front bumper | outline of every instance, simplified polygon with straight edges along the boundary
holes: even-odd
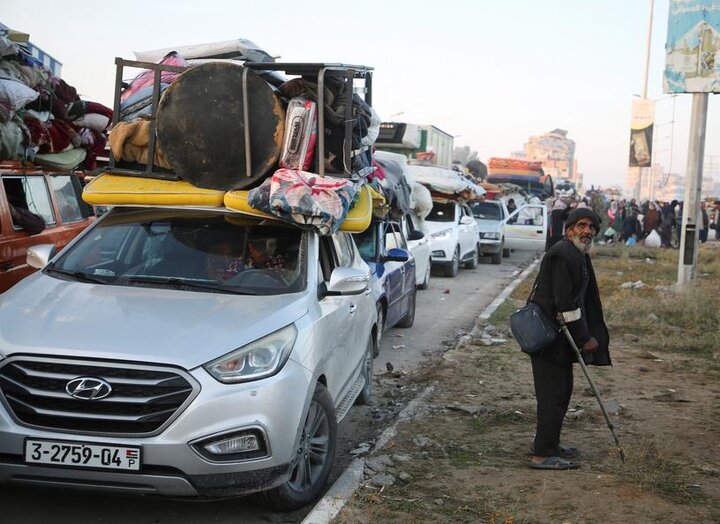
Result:
[[[431,238],[430,242],[431,256],[431,262],[433,265],[440,264],[447,264],[451,263],[454,255],[456,242],[454,242],[452,238],[447,238],[439,239]]]
[[[258,381],[242,384],[227,385],[219,383],[200,367],[190,373],[199,382],[201,391],[189,406],[160,434],[145,438],[95,435],[55,431],[21,425],[10,413],[5,402],[0,407],[0,483],[62,487],[122,492],[151,493],[175,496],[227,496],[255,492],[280,485],[288,479],[291,472],[300,422],[311,394],[312,377],[306,369],[290,359],[278,375]],[[67,441],[81,443],[138,446],[142,448],[142,462],[140,471],[94,470],[65,466],[54,466],[26,463],[24,459],[24,443],[26,438]],[[246,429],[259,427],[267,444],[265,456],[243,460],[225,461],[203,457],[190,443]]]
[[[503,247],[503,243],[501,240],[487,239],[480,239],[480,247],[481,255],[495,254],[500,253]]]

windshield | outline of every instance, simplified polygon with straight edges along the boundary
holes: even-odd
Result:
[[[45,269],[46,273],[58,278],[125,286],[170,288],[197,291],[260,295],[270,295],[297,292],[305,289],[307,238],[299,228],[281,225],[261,225],[260,221],[243,219],[230,215],[202,211],[116,208],[101,220],[94,229],[80,239],[69,251]]]
[[[433,222],[453,222],[455,219],[455,202],[446,203],[433,202],[432,210],[425,220]]]
[[[491,220],[495,220],[499,221],[502,220],[502,215],[501,208],[496,204],[489,203],[485,202],[480,202],[472,205],[471,207],[474,217],[480,219]]]
[[[355,234],[354,237],[358,250],[362,258],[366,261],[376,261],[377,255],[377,227],[374,222],[370,227],[363,232],[358,234]]]

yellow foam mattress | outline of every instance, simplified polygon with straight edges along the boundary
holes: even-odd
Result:
[[[86,185],[83,191],[83,199],[88,203],[94,205],[113,205],[186,206],[217,207],[223,206],[224,191],[198,188],[184,181],[173,181],[107,174],[102,174]]]
[[[354,207],[350,209],[347,216],[339,228],[342,231],[352,233],[358,233],[366,230],[369,226],[372,218],[373,204],[373,196],[369,187],[363,186],[360,191],[359,198]],[[247,199],[248,195],[248,191],[244,190],[233,190],[226,193],[224,199],[224,203],[227,208],[238,212],[257,217],[276,219],[278,218],[273,215],[268,214],[253,208],[249,205]]]

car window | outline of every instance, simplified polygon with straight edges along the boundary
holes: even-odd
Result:
[[[377,224],[373,223],[365,231],[354,235],[355,243],[362,258],[369,261],[375,261],[377,257],[377,232],[378,228]]]
[[[339,267],[351,267],[353,263],[354,253],[352,246],[348,242],[347,233],[336,233],[332,238],[337,259],[337,263]]]
[[[29,211],[42,217],[46,225],[52,225],[56,223],[56,220],[50,199],[48,188],[44,176],[3,176],[3,182],[4,188],[9,202],[29,210]],[[20,227],[14,224],[16,228]]]
[[[489,220],[502,220],[502,211],[499,205],[488,202],[478,202],[473,204],[472,205],[472,213],[475,218]]]
[[[67,223],[82,221],[85,217],[81,208],[79,193],[73,183],[73,177],[70,175],[53,175],[50,178],[52,188],[57,205],[59,214],[62,222]]]
[[[455,221],[455,209],[456,207],[454,202],[443,203],[437,202],[433,202],[433,206],[430,214],[426,217],[426,221],[437,222],[451,222]]]
[[[160,287],[247,294],[281,294],[301,291],[305,286],[307,258],[307,235],[298,228],[281,225],[261,225],[256,221],[233,222],[222,214],[180,211],[114,209],[104,217],[93,230],[83,237],[46,270],[51,276],[55,268],[57,276],[78,275],[116,285],[146,287]]]
[[[386,228],[385,241],[385,248],[386,252],[392,249],[400,248],[401,249],[406,249],[405,240],[403,236],[397,223],[388,223]]]

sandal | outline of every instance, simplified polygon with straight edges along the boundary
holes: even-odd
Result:
[[[555,456],[551,457],[547,457],[543,462],[539,463],[530,462],[529,467],[533,469],[554,470],[567,470],[576,469],[580,468],[580,464],[565,460],[560,457]]]

